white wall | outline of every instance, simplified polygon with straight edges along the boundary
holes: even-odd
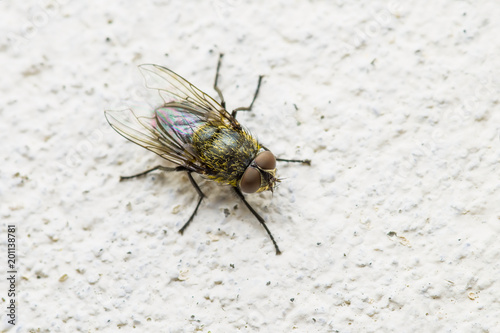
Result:
[[[500,56],[499,22],[500,4],[493,1],[397,1],[278,1],[249,4],[233,0],[116,2],[42,1],[12,2],[0,1],[0,118],[0,162],[1,270],[7,272],[7,224],[17,226],[17,332],[117,332],[270,332],[495,332],[499,326],[499,176],[500,112],[498,104]],[[119,175],[131,175],[163,162],[159,157],[123,139],[108,126],[102,110],[155,106],[161,99],[147,92],[136,65],[153,62],[172,69],[215,97],[212,87],[218,54],[225,53],[220,81],[229,109],[249,104],[259,75],[265,75],[261,93],[251,113],[240,113],[238,119],[279,157],[312,159],[312,166],[278,164],[282,184],[275,193],[247,195],[248,200],[265,218],[284,254],[276,256],[264,229],[229,189],[197,178],[208,197],[183,237],[177,232],[195,207],[196,194],[185,175],[154,173],[142,178],[119,183]],[[7,322],[7,280],[1,277],[3,330],[12,327]]]

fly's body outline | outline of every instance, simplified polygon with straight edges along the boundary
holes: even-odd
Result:
[[[149,64],[139,66],[147,87],[158,91],[164,102],[161,106],[155,109],[151,116],[137,116],[131,109],[120,111],[105,111],[105,115],[111,127],[125,138],[155,153],[176,165],[176,167],[167,167],[159,165],[153,168],[132,176],[121,177],[121,180],[138,177],[156,170],[186,172],[191,183],[197,192],[199,197],[196,207],[189,219],[178,232],[182,233],[193,219],[202,201],[205,196],[191,174],[195,172],[205,178],[230,187],[264,227],[273,243],[277,254],[281,253],[273,236],[262,218],[246,200],[242,192],[250,193],[274,190],[279,180],[276,175],[276,161],[295,162],[310,164],[310,160],[292,160],[276,158],[267,148],[259,143],[236,119],[237,112],[251,110],[258,95],[263,76],[259,76],[258,84],[251,104],[247,107],[236,108],[230,114],[225,108],[225,102],[221,91],[218,86],[219,72],[223,55],[221,54],[218,62],[214,86],[221,102],[219,103],[207,94],[200,90],[176,73],[162,66]]]

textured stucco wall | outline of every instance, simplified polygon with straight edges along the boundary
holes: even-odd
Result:
[[[500,324],[499,206],[500,110],[498,105],[500,56],[500,4],[495,1],[275,1],[256,4],[228,0],[198,1],[89,2],[64,0],[14,2],[0,1],[0,92],[0,198],[2,271],[6,272],[7,224],[17,225],[17,325],[7,324],[7,272],[0,280],[3,330],[19,332],[409,332],[496,332]],[[230,109],[249,104],[259,74],[266,75],[253,113],[239,115],[240,121],[279,157],[312,159],[312,167],[280,164],[277,169],[284,181],[275,193],[248,195],[248,201],[263,215],[284,253],[277,257],[263,228],[228,189],[198,179],[208,197],[183,237],[176,232],[194,209],[196,194],[185,175],[154,173],[143,178],[119,183],[119,175],[130,175],[162,162],[156,155],[128,142],[108,127],[102,110],[152,106],[160,100],[147,92],[136,66],[142,63],[158,63],[174,70],[211,95],[218,53],[225,53],[220,84]]]

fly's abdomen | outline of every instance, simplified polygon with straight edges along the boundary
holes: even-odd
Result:
[[[248,133],[242,129],[236,129],[224,126],[215,126],[208,123],[198,128],[193,135],[192,141],[193,147],[202,162],[211,172],[204,175],[208,178],[221,183],[236,186],[247,167],[256,156],[259,148],[257,141]]]

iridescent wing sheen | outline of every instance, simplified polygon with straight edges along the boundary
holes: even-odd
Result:
[[[106,118],[113,129],[127,139],[155,153],[169,161],[178,165],[199,173],[204,174],[207,170],[199,161],[196,154],[193,150],[190,141],[192,132],[201,122],[189,113],[178,112],[175,108],[164,106],[157,109],[152,116],[138,116],[130,109],[118,111],[105,111]],[[165,118],[171,119],[171,124],[169,124]],[[176,117],[169,117],[170,114],[176,114]]]
[[[145,83],[148,88],[157,90],[164,101],[167,105],[171,103],[179,103],[190,112],[194,112],[202,118],[214,124],[219,125],[234,126],[239,127],[239,123],[216,101],[211,97],[174,72],[162,66],[151,64],[146,64],[138,66],[145,79]]]
[[[111,127],[124,137],[133,142],[184,168],[203,174],[211,172],[199,159],[192,145],[192,138],[195,131],[201,126],[207,123],[217,126],[221,125],[233,127],[240,127],[239,123],[216,101],[183,78],[167,68],[152,64],[138,66],[145,79],[147,87],[158,91],[163,100],[164,104],[145,116],[139,116],[133,111],[129,109],[120,111],[105,111],[105,115]]]

